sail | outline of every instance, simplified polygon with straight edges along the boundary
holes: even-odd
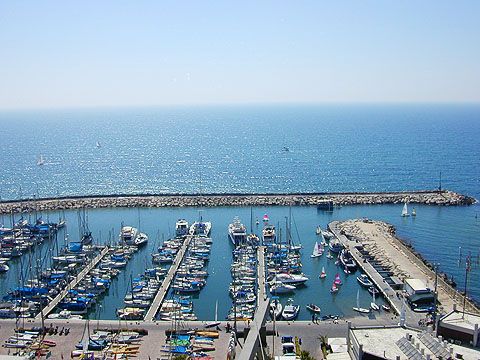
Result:
[[[315,242],[315,243],[312,255],[315,256],[319,256],[319,251],[318,242]]]
[[[408,216],[408,208],[407,203],[405,203],[402,210],[402,216]]]

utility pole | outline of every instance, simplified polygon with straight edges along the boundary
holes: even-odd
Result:
[[[437,329],[436,328],[437,310],[437,304],[438,294],[437,290],[438,280],[438,271],[439,263],[435,263],[434,265],[435,269],[435,273],[434,292],[434,303],[433,322],[433,330]]]
[[[466,258],[465,278],[465,282],[464,287],[465,291],[464,292],[463,306],[462,319],[464,319],[465,315],[465,311],[467,295],[467,290],[468,274],[471,269],[470,266],[471,266],[470,261],[470,256],[469,254]]]

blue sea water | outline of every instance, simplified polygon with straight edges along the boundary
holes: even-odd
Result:
[[[376,191],[437,188],[441,170],[443,187],[480,198],[480,162],[478,141],[480,133],[480,106],[472,105],[331,105],[327,106],[266,106],[80,110],[0,113],[0,122],[3,134],[0,138],[0,156],[3,166],[0,175],[0,196],[4,199],[39,196],[127,193],[293,192],[310,191]],[[401,209],[397,205],[343,207],[332,214],[319,213],[312,207],[294,208],[298,236],[304,245],[304,270],[311,278],[307,287],[299,291],[298,301],[320,303],[324,313],[347,313],[355,301],[357,286],[354,277],[350,277],[334,301],[328,291],[330,283],[324,284],[317,277],[323,265],[332,277],[334,270],[323,258],[316,262],[308,258],[315,239],[314,230],[317,224],[325,225],[331,220],[364,217],[387,221],[395,225],[399,236],[412,243],[428,260],[436,262],[463,287],[464,265],[458,263],[458,246],[462,247],[463,258],[468,252],[477,260],[480,242],[480,206],[460,207],[417,206],[418,218],[403,219],[399,216]],[[210,270],[212,274],[195,305],[200,319],[212,318],[212,299],[219,298],[219,317],[225,316],[228,305],[227,290],[230,276],[222,270],[231,262],[230,245],[226,238],[227,224],[238,214],[245,222],[250,216],[247,208],[204,208],[204,216],[213,222],[214,245]],[[141,209],[142,229],[150,235],[150,245],[132,260],[103,301],[109,304],[100,309],[100,318],[113,318],[114,307],[120,306],[131,274],[137,275],[148,264],[150,252],[159,244],[160,234],[168,237],[177,218],[183,216],[193,222],[198,216],[195,208]],[[97,238],[106,241],[109,232],[117,236],[121,221],[135,225],[138,221],[138,211],[133,209],[102,209],[89,212],[89,225]],[[282,223],[289,210],[285,207],[254,208],[255,216],[260,217],[267,211],[273,221]],[[480,270],[474,265],[469,284],[469,294],[480,301]],[[2,293],[15,284],[17,264],[12,263],[12,270],[0,277]],[[67,212],[70,234],[77,234],[76,212]],[[41,153],[47,161],[44,166],[36,166],[36,160]],[[362,293],[361,301],[368,302],[368,293]],[[43,214],[55,219],[59,214]],[[300,317],[308,319],[308,313],[303,312]],[[281,151],[286,145],[290,152]]]

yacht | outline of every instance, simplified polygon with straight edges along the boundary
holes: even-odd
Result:
[[[357,267],[357,265],[352,255],[349,250],[345,249],[344,249],[340,252],[339,259],[341,263],[344,267],[345,272],[350,273],[355,272]]]
[[[343,248],[342,244],[337,240],[331,240],[329,243],[329,248],[330,252],[335,253],[339,253]]]
[[[366,274],[361,274],[361,275],[357,277],[357,281],[363,286],[369,288],[367,287],[373,286],[373,284]]]
[[[273,225],[266,225],[263,230],[262,233],[262,241],[263,245],[269,246],[273,246],[276,237],[275,230],[275,226]]]
[[[177,238],[180,238],[187,235],[188,233],[189,227],[188,222],[184,219],[180,219],[176,222],[175,229],[175,234]]]
[[[283,319],[288,321],[290,320],[294,320],[298,315],[300,310],[300,306],[293,303],[293,299],[289,299],[288,303],[284,307],[282,314]]]
[[[231,241],[234,246],[238,246],[239,244],[243,244],[246,242],[247,236],[246,228],[240,221],[238,217],[235,217],[233,221],[234,222],[230,224],[228,228],[228,234]]]
[[[210,233],[211,229],[211,222],[203,222],[200,218],[200,221],[197,221],[193,223],[190,227],[189,232],[190,235],[195,235],[203,237],[208,237]]]
[[[120,240],[127,245],[133,245],[135,240],[137,237],[139,233],[138,229],[134,227],[128,226],[123,226],[121,229],[120,236]]]

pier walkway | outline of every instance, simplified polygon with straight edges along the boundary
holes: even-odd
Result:
[[[258,262],[257,271],[258,285],[257,308],[242,349],[238,358],[240,360],[250,360],[255,358],[260,348],[260,351],[265,344],[266,346],[266,332],[265,325],[269,311],[269,304],[270,300],[267,296],[265,283],[266,279],[265,269],[264,246],[259,246],[257,249],[257,258]]]
[[[346,248],[349,250],[358,265],[362,270],[370,278],[373,283],[380,291],[383,295],[385,300],[389,303],[396,314],[400,316],[403,305],[402,299],[397,297],[397,293],[392,288],[369,262],[364,260],[363,256],[357,248],[356,249],[357,243],[348,239],[345,235],[341,234],[339,229],[337,227],[338,221],[334,221],[328,224],[328,228],[342,244]],[[419,314],[413,312],[407,304],[405,304],[406,320],[410,326],[417,326],[419,320],[424,317]]]
[[[181,263],[185,253],[193,237],[191,236],[187,236],[177,254],[172,265],[170,267],[167,274],[164,279],[144,319],[146,321],[153,321],[170,287],[172,281]]]
[[[53,310],[59,303],[67,294],[69,290],[74,288],[88,273],[91,270],[96,266],[109,250],[109,246],[105,246],[97,256],[91,260],[81,272],[58,294],[43,310],[38,313],[34,320],[41,320],[42,316],[47,317],[49,313],[53,311]]]

